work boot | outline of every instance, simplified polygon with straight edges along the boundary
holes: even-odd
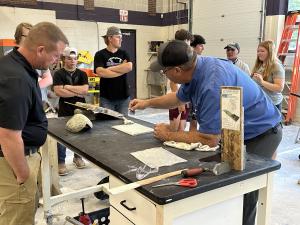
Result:
[[[65,176],[65,175],[69,174],[69,171],[66,167],[65,163],[59,163],[58,166],[58,170],[59,176]]]
[[[80,157],[74,157],[73,160],[73,162],[76,167],[76,168],[81,169],[85,167],[86,167],[86,165],[82,158]]]

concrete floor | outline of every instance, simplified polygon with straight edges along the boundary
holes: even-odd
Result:
[[[299,211],[300,207],[300,185],[297,183],[300,178],[300,163],[298,156],[300,153],[300,143],[295,145],[295,139],[300,126],[290,125],[284,127],[283,139],[279,147],[277,160],[281,162],[282,166],[280,170],[275,173],[272,200],[271,223],[270,225],[300,225],[300,215]],[[91,163],[87,162],[87,168],[79,170],[72,165],[73,152],[68,151],[66,160],[68,165],[72,172],[68,175],[60,178],[61,189],[63,193],[98,184],[99,180],[106,176],[106,173]],[[54,219],[54,224],[61,225],[65,224],[65,216],[77,216],[80,211],[81,213],[81,204],[79,199],[69,200],[53,207]],[[133,116],[152,123],[164,122],[168,122],[168,114],[166,110],[147,109],[143,111],[139,111]],[[85,208],[87,212],[98,210],[109,206],[108,200],[102,201],[97,199],[92,195],[86,197],[85,204]],[[46,225],[45,221],[43,218],[43,210],[41,206],[36,213],[36,225]]]

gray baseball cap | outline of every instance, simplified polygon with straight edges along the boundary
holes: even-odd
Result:
[[[238,43],[234,42],[228,44],[223,48],[226,49],[230,48],[233,49],[238,50],[239,53],[240,51],[240,47]]]
[[[116,35],[122,35],[121,31],[118,27],[112,26],[113,27],[109,27],[107,30],[106,35],[102,36],[105,37]]]
[[[193,50],[186,42],[178,40],[174,40],[167,42],[160,45],[158,52],[157,61],[153,62],[150,66],[150,70],[154,72],[158,72],[165,69],[167,67],[173,67],[182,65],[192,61],[196,58],[197,54]]]

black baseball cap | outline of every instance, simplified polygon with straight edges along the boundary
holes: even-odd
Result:
[[[240,51],[240,47],[238,43],[234,42],[230,43],[224,47],[224,49],[228,49],[229,48],[238,50],[239,53]]]
[[[158,72],[166,68],[167,67],[172,67],[179,66],[185,64],[189,62],[193,62],[197,55],[193,50],[186,42],[178,40],[173,40],[168,42],[167,42],[160,45],[158,52],[157,61],[153,62],[150,66],[150,70],[154,72]]]

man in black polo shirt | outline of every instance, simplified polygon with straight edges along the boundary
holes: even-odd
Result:
[[[62,56],[63,68],[55,72],[53,80],[54,91],[56,95],[60,97],[59,104],[58,117],[66,116],[70,116],[74,115],[74,110],[77,108],[67,103],[86,102],[84,97],[88,92],[88,81],[87,74],[83,71],[77,68],[77,49],[68,47],[66,47],[64,51]],[[69,172],[66,167],[65,163],[66,153],[66,147],[57,142],[58,158],[58,169],[59,175],[63,176],[68,174]],[[79,155],[74,154],[73,162],[77,168],[81,169],[85,167],[85,163]]]
[[[58,60],[60,55],[68,42],[67,38],[57,26],[51,23],[43,22],[34,26],[28,35],[23,45],[0,59],[0,147],[1,145],[0,158],[0,224],[11,225],[21,224],[24,225],[30,225],[34,224],[35,205],[35,196],[37,189],[37,176],[41,158],[37,151],[38,147],[44,144],[47,134],[47,120],[42,105],[41,93],[38,83],[38,75],[35,69],[46,69]]]

